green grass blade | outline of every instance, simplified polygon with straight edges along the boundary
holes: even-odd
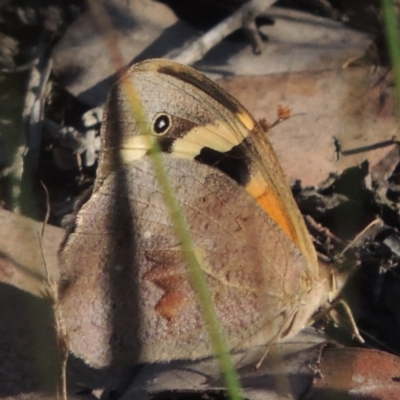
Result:
[[[226,387],[231,400],[242,400],[241,389],[238,376],[231,359],[230,355],[212,300],[203,271],[197,259],[192,242],[190,232],[170,184],[165,170],[157,143],[153,140],[154,151],[152,153],[156,175],[161,188],[164,192],[165,200],[175,227],[177,237],[181,244],[187,264],[192,286],[196,292],[211,339],[215,354],[217,356],[221,371],[224,377]],[[123,65],[121,55],[118,50],[118,46],[114,42],[110,33],[112,29],[110,21],[97,1],[89,0],[89,5],[92,13],[109,49],[110,58],[118,71]],[[123,80],[124,88],[131,105],[133,114],[142,133],[147,134],[152,138],[144,112],[140,101],[131,82]]]
[[[385,30],[390,57],[393,68],[393,72],[394,76],[396,92],[397,108],[397,116],[400,117],[400,41],[398,23],[398,16],[392,0],[382,0],[382,6]]]

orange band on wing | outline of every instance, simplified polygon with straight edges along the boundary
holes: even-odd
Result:
[[[287,213],[281,205],[281,200],[276,197],[271,190],[270,191],[262,178],[253,176],[252,178],[246,187],[246,191],[255,198],[257,202],[264,210],[280,227],[294,243],[297,243],[297,237],[294,226],[288,218]]]

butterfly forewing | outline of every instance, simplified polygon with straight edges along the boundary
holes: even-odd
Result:
[[[194,125],[183,133],[172,130],[168,134],[175,139],[169,150],[172,155],[194,159],[221,169],[236,180],[251,194],[265,211],[286,233],[308,259],[313,273],[317,273],[317,261],[315,252],[310,238],[279,163],[272,148],[260,126],[240,103],[213,82],[191,68],[163,60],[156,65],[152,61],[139,64],[132,69],[133,74],[137,75],[135,82],[153,85],[155,93],[161,90],[168,91],[169,98],[164,105],[157,105],[161,111],[170,113],[165,106],[173,101],[176,106],[173,112],[174,117],[183,121],[179,126],[185,126],[187,121]],[[156,74],[163,78],[163,85],[158,86],[154,78]],[[189,147],[195,151],[185,153],[185,147]],[[193,149],[193,143],[197,143],[197,148]],[[161,94],[158,98],[165,99]]]

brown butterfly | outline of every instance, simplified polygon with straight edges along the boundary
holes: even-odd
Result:
[[[162,152],[163,164],[190,231],[195,253],[205,275],[216,311],[230,349],[237,350],[293,336],[305,326],[310,317],[326,299],[329,288],[328,272],[319,266],[312,242],[277,159],[263,131],[244,107],[217,85],[194,69],[167,60],[155,59],[134,65],[109,92],[102,129],[102,151],[93,194],[79,211],[73,231],[69,233],[60,252],[62,275],[60,303],[72,351],[93,366],[133,364],[141,362],[165,362],[175,359],[196,359],[213,355],[213,350],[196,295],[188,277],[185,260],[150,155],[152,143],[133,115],[129,96],[124,89],[125,83],[131,83],[141,103],[145,119]]]

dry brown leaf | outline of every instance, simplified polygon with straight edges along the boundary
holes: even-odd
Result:
[[[394,400],[399,398],[400,388],[400,358],[393,355],[376,350],[369,349],[347,348],[328,348],[323,351],[319,367],[319,376],[315,378],[313,386],[307,398],[310,400],[315,400],[323,398],[347,399],[384,400]]]
[[[268,134],[290,183],[300,178],[304,186],[320,184],[331,172],[341,172],[346,168],[357,165],[367,158],[372,167],[377,163],[391,150],[392,146],[348,156],[343,156],[337,161],[334,143],[334,136],[340,141],[343,150],[358,148],[391,139],[398,131],[395,113],[393,92],[386,80],[380,80],[386,72],[382,70],[372,71],[369,67],[339,69],[317,72],[303,72],[253,77],[235,77],[217,82],[241,101],[257,119],[266,118],[270,123],[275,120],[278,106],[283,105],[291,108],[292,117],[271,130]]]
[[[43,224],[5,210],[0,210],[0,281],[9,284],[38,296],[44,293],[46,286],[46,276],[44,260],[40,247],[40,235]],[[51,278],[56,281],[59,275],[57,253],[61,242],[64,236],[64,230],[47,224],[45,229],[42,247]]]

